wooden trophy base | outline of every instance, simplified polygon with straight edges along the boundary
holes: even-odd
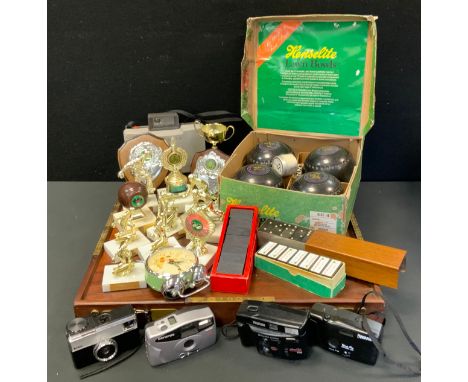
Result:
[[[183,307],[207,303],[214,312],[218,326],[231,322],[235,319],[237,309],[243,300],[248,299],[267,301],[272,301],[293,307],[308,307],[317,302],[321,302],[349,309],[356,309],[360,305],[362,297],[372,289],[381,290],[377,285],[370,283],[348,278],[344,290],[334,298],[322,298],[259,270],[254,270],[252,281],[248,295],[213,292],[208,288],[189,298],[177,300],[166,300],[160,293],[148,288],[107,292],[102,292],[102,285],[104,266],[111,264],[111,258],[104,253],[104,242],[112,240],[116,230],[111,227],[113,213],[120,211],[120,205],[116,202],[93,253],[87,270],[74,300],[74,311],[76,316],[84,317],[93,312],[102,312],[127,304],[132,304],[135,309],[149,312],[154,320]],[[367,311],[384,311],[384,300],[372,294],[367,297],[366,306]],[[352,217],[348,234],[353,237],[362,237],[355,218]]]
[[[200,157],[205,155],[212,151],[216,153],[219,156],[226,161],[229,159],[229,155],[226,154],[218,149],[214,149],[212,148],[203,151],[197,152],[194,155],[191,164],[191,172],[192,174],[195,170],[197,162]]]

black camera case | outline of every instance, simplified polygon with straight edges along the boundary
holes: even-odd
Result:
[[[283,306],[278,304],[259,301],[247,300],[242,302],[236,314],[237,320],[237,326],[242,345],[247,346],[256,346],[259,353],[264,355],[294,360],[307,358],[309,351],[309,329],[308,312]]]
[[[371,365],[375,364],[377,360],[379,352],[372,340],[364,328],[362,323],[364,319],[362,315],[342,309],[338,309],[330,305],[319,303],[315,303],[310,310],[310,328],[314,344],[334,353],[353,360]],[[374,336],[380,341],[383,333],[383,325],[377,321],[366,318]]]

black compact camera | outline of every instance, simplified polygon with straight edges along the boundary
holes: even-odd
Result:
[[[82,368],[96,362],[107,362],[113,359],[119,354],[137,347],[141,342],[137,324],[137,317],[131,305],[127,305],[108,312],[97,315],[93,315],[83,318],[79,317],[69,321],[66,327],[66,335],[74,364],[77,369]]]
[[[376,363],[379,352],[366,331],[363,327],[363,317],[353,312],[342,309],[338,309],[330,305],[320,303],[316,303],[312,307],[309,314],[310,318],[312,337],[314,343],[329,351],[347,358],[372,365]],[[380,341],[383,333],[383,325],[375,320],[367,319],[370,329],[377,340]]]
[[[310,334],[308,329],[309,325],[309,313],[306,311],[294,309],[277,304],[250,300],[242,302],[236,314],[238,331],[241,341],[244,346],[256,346],[259,353],[270,356],[294,360],[306,358],[308,356],[309,338]]]

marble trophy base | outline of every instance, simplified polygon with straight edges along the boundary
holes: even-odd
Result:
[[[176,207],[179,214],[183,213],[189,208],[193,205],[193,198],[192,194],[189,194],[184,197],[180,196],[176,196],[174,200],[174,207]],[[160,188],[157,190],[158,198],[159,198],[163,195],[167,194],[168,193],[166,189],[167,188]],[[176,195],[178,194],[173,194]]]
[[[129,243],[127,248],[134,254],[138,254],[137,249],[152,242],[141,232],[137,231],[136,235],[136,239]],[[106,254],[110,257],[113,262],[115,257],[115,256],[119,250],[120,245],[115,239],[105,242],[104,243],[104,250]]]
[[[106,265],[104,268],[102,282],[102,292],[109,292],[125,290],[140,289],[148,287],[145,280],[145,267],[144,263],[134,263],[134,267],[133,271],[129,274],[125,276],[115,276],[112,272],[114,268],[118,266],[117,264]]]
[[[179,218],[177,218],[177,222],[173,228],[169,228],[171,227],[165,229],[166,233],[166,237],[170,237],[172,236],[176,238],[181,238],[184,234],[184,230]],[[152,241],[156,241],[159,235],[158,236],[158,231],[155,226],[153,226],[146,231],[146,236]]]
[[[131,220],[139,230],[140,228],[144,233],[149,228],[154,225],[156,221],[156,217],[149,207],[145,206],[135,213],[137,213],[136,217]],[[126,211],[121,211],[113,214],[113,219],[115,226],[119,232],[123,230],[119,223],[120,218],[124,215]]]
[[[217,222],[216,225],[214,232],[209,236],[208,236],[206,241],[207,243],[218,244],[220,239],[221,233],[222,231],[223,221],[219,222]]]
[[[214,261],[214,259],[217,250],[217,246],[215,245],[207,244],[206,242],[205,246],[206,250],[206,254],[198,257],[199,263],[205,266],[208,271],[212,266]],[[192,242],[189,242],[187,246],[186,245],[186,249],[192,250]]]
[[[146,204],[145,204],[143,208],[147,208],[151,210],[152,212],[156,214],[158,210],[158,200],[156,195],[154,194],[149,194],[147,198]],[[126,209],[124,206],[123,209]]]
[[[180,219],[181,218],[177,218],[175,223],[174,226],[175,227],[166,227],[166,237],[170,237],[173,236],[177,238],[181,238],[185,233],[184,227]]]
[[[138,255],[141,259],[145,262],[147,258],[151,255],[151,248],[153,243],[152,243],[142,246],[137,249]],[[169,237],[168,240],[168,245],[171,247],[180,248],[181,246],[177,240],[177,239],[173,237]]]

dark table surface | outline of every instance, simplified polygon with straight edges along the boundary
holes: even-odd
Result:
[[[73,316],[73,299],[89,263],[91,254],[114,202],[120,183],[89,182],[48,182],[48,324],[47,342],[48,350],[48,381],[79,381],[79,373],[74,369],[65,338],[65,325]],[[269,358],[258,354],[255,348],[243,348],[239,340],[228,340],[218,334],[218,341],[214,346],[188,358],[155,368],[148,364],[143,347],[131,358],[101,374],[90,377],[89,381],[180,381],[206,381],[210,380],[235,381],[362,381],[419,381],[419,377],[407,378],[380,357],[375,366],[369,366],[345,359],[315,347],[308,359],[300,361],[289,361]],[[421,222],[420,183],[404,182],[361,183],[355,207],[355,214],[366,240],[397,247],[407,249],[407,272],[400,275],[400,285],[398,290],[383,288],[386,297],[399,312],[410,334],[419,346],[421,339],[421,279],[420,228]],[[385,327],[383,345],[387,352],[399,361],[416,361],[415,354],[406,342],[394,318],[390,316]]]

